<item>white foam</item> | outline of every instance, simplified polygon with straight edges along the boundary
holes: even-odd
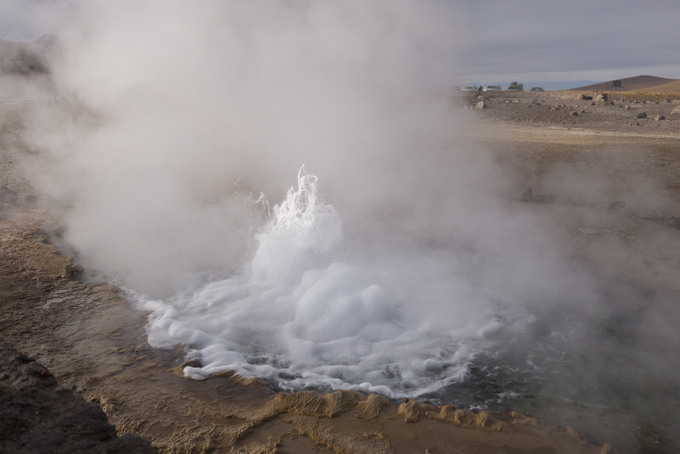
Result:
[[[242,375],[268,378],[283,389],[298,389],[312,386],[380,392],[391,397],[414,396],[433,391],[464,378],[470,362],[502,325],[488,296],[480,295],[456,278],[440,255],[408,257],[392,251],[389,257],[377,257],[369,263],[358,261],[346,252],[341,219],[332,206],[320,203],[317,197],[317,178],[300,170],[297,188],[290,189],[284,202],[274,207],[272,217],[256,236],[258,246],[252,259],[238,275],[205,286],[190,297],[178,297],[164,301],[141,300],[145,310],[150,310],[149,341],[153,346],[168,347],[181,343],[189,347],[189,356],[199,358],[203,367],[187,367],[184,374],[197,379],[223,370],[233,370]]]

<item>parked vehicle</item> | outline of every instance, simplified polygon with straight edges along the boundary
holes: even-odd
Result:
[[[544,88],[542,87],[532,87],[530,91],[535,92],[544,92]]]
[[[489,85],[484,88],[484,91],[491,92],[502,91],[501,87],[498,85]]]
[[[524,89],[523,84],[518,83],[517,81],[514,81],[509,85],[508,90],[521,91],[525,90]]]

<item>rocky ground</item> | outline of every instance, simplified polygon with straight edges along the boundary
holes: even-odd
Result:
[[[150,442],[138,436],[130,434],[118,437],[115,429],[107,420],[107,416],[97,404],[87,402],[68,389],[59,386],[55,378],[45,367],[15,350],[0,340],[0,407],[2,414],[0,425],[0,450],[7,453],[14,452],[34,453],[39,452],[54,452],[149,453],[156,452]]]
[[[666,96],[617,93],[614,97],[613,93],[594,93],[563,91],[559,92],[503,92],[463,93],[456,94],[468,108],[480,110],[486,120],[520,125],[545,126],[592,129],[604,131],[663,134],[677,134],[680,121],[680,99],[671,94]]]
[[[614,452],[609,446],[592,446],[572,429],[557,427],[523,414],[498,415],[424,404],[416,401],[391,402],[379,396],[345,392],[322,394],[313,392],[277,393],[260,383],[225,375],[202,381],[190,381],[181,376],[182,352],[150,349],[144,334],[145,315],[130,308],[114,286],[104,283],[79,281],[80,267],[53,246],[60,230],[59,218],[23,179],[18,165],[24,153],[34,153],[22,143],[18,106],[0,106],[0,341],[0,452],[149,452],[149,443],[160,452],[405,452],[583,453]],[[573,237],[574,253],[595,264],[616,268],[618,275],[652,287],[680,293],[677,277],[680,266],[680,213],[667,208],[680,199],[680,115],[670,114],[678,102],[636,103],[578,99],[576,94],[548,93],[496,94],[479,99],[474,95],[459,100],[476,118],[476,127],[466,131],[494,150],[499,160],[526,177],[517,184],[516,203],[533,204],[538,211],[548,202],[572,213],[567,230]],[[545,175],[566,164],[617,183],[634,174],[646,173],[661,181],[675,199],[661,209],[634,204],[635,192],[622,186],[617,197],[576,204],[546,182]],[[644,110],[646,119],[636,118]]]

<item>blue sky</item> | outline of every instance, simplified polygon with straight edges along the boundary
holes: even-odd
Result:
[[[644,74],[680,79],[680,0],[577,0],[561,1],[539,0],[438,0],[449,5],[456,20],[451,27],[458,27],[460,43],[457,62],[461,84],[507,83],[513,80],[546,82],[575,81],[601,81]],[[0,39],[23,41],[29,41],[52,31],[50,16],[45,13],[44,5],[66,9],[74,2],[66,0],[0,0]]]

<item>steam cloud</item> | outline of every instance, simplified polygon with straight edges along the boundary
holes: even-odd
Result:
[[[349,232],[360,231],[367,243],[373,234],[408,249],[413,243],[441,236],[480,247],[505,250],[508,242],[525,246],[525,254],[542,234],[500,207],[496,196],[507,188],[507,179],[484,150],[460,138],[456,131],[466,123],[455,110],[449,97],[454,75],[458,24],[450,9],[438,2],[396,2],[389,5],[315,2],[209,2],[199,8],[177,1],[132,3],[80,2],[63,17],[61,58],[54,63],[53,76],[66,106],[34,117],[36,147],[51,153],[53,159],[37,163],[38,185],[68,207],[66,239],[80,252],[87,268],[101,270],[148,294],[168,295],[187,285],[187,276],[232,265],[243,259],[254,215],[244,196],[250,194],[256,200],[260,192],[274,202],[279,201],[301,164],[321,178],[321,194],[338,209]]]
[[[437,163],[463,151],[461,147],[451,148],[457,123],[447,95],[454,75],[456,28],[451,12],[438,2],[396,2],[386,6],[361,2],[206,2],[199,7],[178,1],[138,3],[80,2],[65,15],[59,35],[63,45],[62,58],[55,63],[54,74],[61,96],[95,112],[98,119],[55,115],[35,126],[43,132],[36,144],[54,154],[40,186],[70,206],[68,239],[94,268],[117,274],[135,287],[151,293],[172,293],[192,272],[226,266],[244,251],[243,193],[250,191],[277,200],[292,182],[301,163],[322,178],[323,190],[347,220],[373,218],[376,210],[429,210],[476,181],[475,171],[458,166],[447,169]],[[400,215],[412,218],[425,214],[404,212]]]

